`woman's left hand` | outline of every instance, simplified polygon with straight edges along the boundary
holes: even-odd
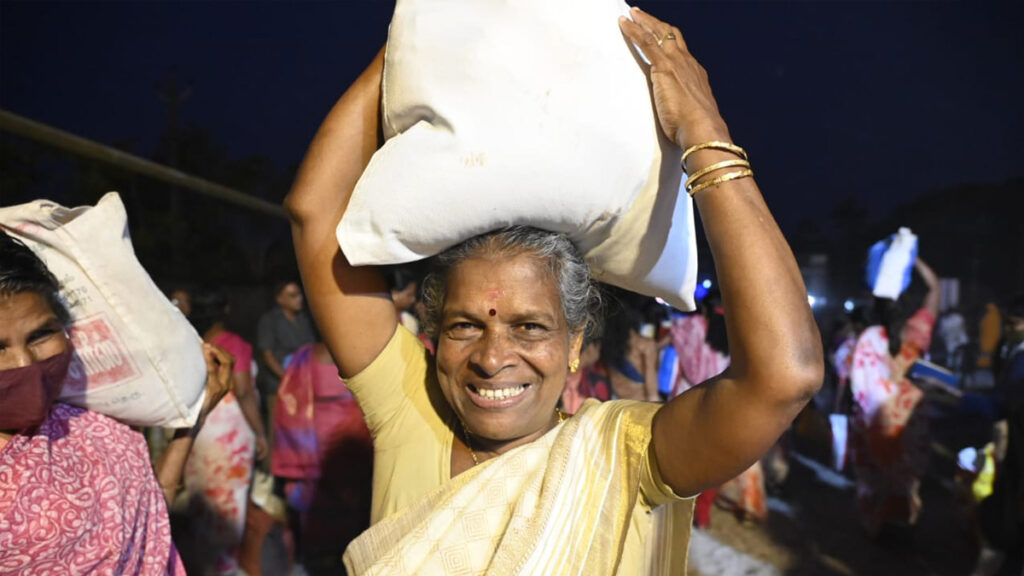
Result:
[[[197,424],[201,424],[209,414],[226,394],[232,391],[233,385],[233,380],[232,376],[235,359],[231,354],[214,344],[203,343],[203,353],[207,368],[206,397]]]
[[[625,36],[641,49],[650,62],[650,77],[655,105],[661,126],[667,137],[682,148],[709,141],[722,141],[731,142],[727,126],[720,114],[709,84],[706,71],[690,53],[679,29],[663,22],[635,7],[630,10],[631,19],[620,17],[620,27]]]
[[[176,429],[174,437],[154,466],[156,475],[168,503],[172,502],[181,485],[182,474],[195,438],[203,426],[207,417],[220,401],[233,387],[233,377],[234,357],[223,349],[208,343],[203,343],[203,353],[207,368],[206,395],[203,405],[195,423],[191,428]]]

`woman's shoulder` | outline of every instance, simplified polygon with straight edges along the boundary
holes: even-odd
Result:
[[[96,425],[108,426],[120,429],[131,430],[130,426],[112,417],[90,409],[61,402],[56,402],[51,410],[51,418],[55,418],[62,421],[73,422],[77,425],[93,426]]]
[[[572,417],[580,420],[580,426],[599,427],[610,433],[618,434],[628,432],[645,436],[650,436],[650,429],[654,416],[663,404],[658,403],[624,399],[611,400],[603,402],[593,398],[587,398]]]
[[[350,386],[354,383],[358,386],[360,382],[367,380],[375,380],[379,378],[393,376],[397,373],[403,373],[412,368],[426,368],[431,362],[431,358],[424,344],[406,328],[399,324],[391,338],[384,348],[370,364],[358,373],[345,379]]]
[[[145,437],[128,425],[112,417],[84,408],[59,402],[54,404],[49,417],[41,429],[53,439],[58,439],[65,436],[75,441],[96,445],[108,445],[121,451],[127,447],[146,448]]]
[[[251,354],[252,346],[246,340],[236,333],[225,330],[213,338],[213,342],[229,352],[236,350],[248,350]]]

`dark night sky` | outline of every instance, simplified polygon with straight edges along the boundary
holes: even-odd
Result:
[[[860,196],[878,215],[915,195],[968,182],[992,183],[1023,174],[1024,138],[1021,105],[1024,100],[1024,12],[1020,3],[936,2],[661,2],[639,3],[656,15],[677,24],[708,71],[722,110],[737,142],[747,147],[770,205],[786,228],[802,218],[826,216],[837,199]],[[167,123],[167,111],[153,87],[174,72],[194,89],[182,109],[182,123],[208,127],[233,156],[268,155],[283,174],[295,167],[325,112],[385,40],[392,2],[265,2],[0,2],[0,107],[103,143],[133,141],[136,153],[150,154]]]

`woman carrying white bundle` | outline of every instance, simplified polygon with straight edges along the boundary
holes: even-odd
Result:
[[[312,310],[343,377],[365,413],[375,445],[373,527],[348,547],[345,560],[351,574],[437,574],[450,572],[500,574],[684,574],[692,495],[725,482],[758,461],[819,387],[823,370],[820,342],[797,265],[758,190],[742,149],[732,144],[702,69],[690,53],[679,30],[636,9],[620,23],[623,33],[649,57],[654,99],[664,135],[686,151],[683,160],[715,259],[726,314],[732,363],[725,372],[663,405],[636,401],[586,402],[572,418],[555,409],[569,373],[578,367],[581,346],[593,323],[597,294],[580,253],[565,236],[518,225],[472,238],[438,256],[436,273],[427,283],[428,325],[437,342],[436,358],[429,357],[416,337],[400,327],[379,268],[349,266],[333,235],[360,174],[377,147],[382,55],[377,58],[334,107],[314,140],[286,205],[292,218],[296,250]]]
[[[185,574],[172,542],[166,502],[177,490],[192,443],[206,416],[231,387],[232,356],[210,345],[203,346],[208,372],[206,399],[193,429],[180,429],[153,470],[144,437],[124,424],[99,413],[55,401],[69,378],[74,350],[67,333],[69,316],[60,299],[58,282],[40,259],[23,244],[0,230],[0,576],[31,574],[132,574],[154,576]]]

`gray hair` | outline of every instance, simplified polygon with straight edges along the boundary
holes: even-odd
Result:
[[[517,226],[503,228],[471,238],[446,250],[434,258],[434,271],[424,280],[422,296],[427,313],[424,319],[424,330],[430,338],[438,338],[445,299],[447,283],[451,270],[464,261],[472,258],[498,256],[509,257],[526,254],[546,263],[558,287],[561,305],[570,333],[584,333],[586,338],[592,338],[598,333],[601,304],[600,290],[591,278],[589,267],[576,247],[565,235],[526,226]]]

